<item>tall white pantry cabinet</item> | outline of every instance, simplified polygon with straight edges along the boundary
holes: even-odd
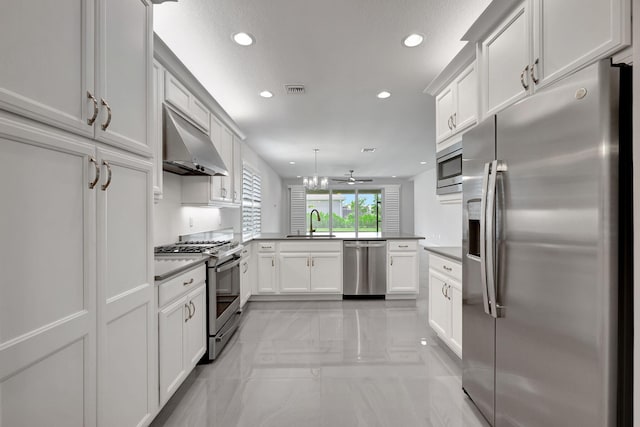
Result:
[[[152,9],[148,0],[60,0],[53,2],[4,2],[0,16],[0,171],[0,197],[2,201],[0,267],[0,426],[140,426],[149,424],[158,404],[157,332],[154,296],[152,234],[152,119],[151,115]]]

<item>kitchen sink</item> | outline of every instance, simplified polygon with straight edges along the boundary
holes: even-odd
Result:
[[[292,234],[290,235],[286,235],[286,238],[298,238],[302,239],[319,238],[332,238],[336,236],[333,234],[314,234],[310,235],[306,234]]]

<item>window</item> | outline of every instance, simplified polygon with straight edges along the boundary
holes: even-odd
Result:
[[[338,234],[343,233],[374,236],[383,231],[392,232],[399,232],[399,205],[398,200],[399,186],[384,186],[384,188],[364,189],[336,189],[305,192],[303,186],[290,186],[290,217],[291,233],[305,234],[309,232],[310,226],[311,213],[314,209],[318,211],[320,218],[319,222],[314,211],[313,218],[313,226],[316,232]],[[383,194],[387,198],[387,202],[383,203]],[[383,215],[387,216],[387,221],[383,221]]]
[[[261,178],[259,174],[246,164],[243,164],[242,195],[242,228],[243,240],[261,234]]]

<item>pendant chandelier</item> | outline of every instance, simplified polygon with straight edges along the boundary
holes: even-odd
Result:
[[[328,177],[319,178],[317,171],[317,152],[320,150],[316,148],[312,151],[314,151],[314,158],[315,164],[314,175],[311,177],[303,177],[303,185],[306,190],[318,190],[322,189],[323,190],[328,188]]]

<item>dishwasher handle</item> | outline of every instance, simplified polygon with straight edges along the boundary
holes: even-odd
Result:
[[[365,243],[355,242],[345,242],[344,245],[345,248],[379,248],[386,247],[386,241],[381,241],[383,242],[378,242],[374,243],[370,242]]]

